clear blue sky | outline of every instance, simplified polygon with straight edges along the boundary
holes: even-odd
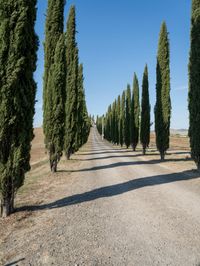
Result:
[[[140,90],[145,63],[147,63],[149,68],[150,95],[152,114],[152,121],[154,121],[153,112],[155,101],[156,65],[156,58],[159,32],[162,21],[165,20],[168,28],[170,43],[171,67],[171,87],[172,113],[171,128],[188,128],[188,122],[187,100],[188,82],[188,62],[190,38],[190,22],[191,0],[169,0],[165,1],[159,0],[103,0],[99,1],[89,0],[68,0],[65,9],[65,26],[70,5],[75,4],[77,13],[77,40],[80,52],[80,60],[84,65],[85,87],[87,104],[90,115],[102,115],[107,109],[108,105],[112,103],[117,96],[125,89],[128,83],[132,84],[133,73],[136,72],[139,78],[140,86]],[[40,40],[40,47],[38,53],[38,57],[37,70],[35,74],[35,78],[38,85],[36,111],[34,126],[42,126],[42,90],[44,66],[43,55],[44,28],[45,26],[45,16],[47,5],[47,0],[38,0],[38,10],[36,26],[36,31]]]

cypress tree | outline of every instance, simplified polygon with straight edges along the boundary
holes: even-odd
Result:
[[[139,84],[138,79],[136,74],[134,72],[133,86],[133,90],[131,104],[131,143],[134,151],[135,151],[139,140],[139,134],[140,116],[140,111],[139,94]]]
[[[163,22],[161,28],[159,39],[157,59],[156,78],[157,79],[156,86],[156,94],[155,117],[155,124],[156,140],[157,148],[160,152],[161,160],[164,160],[165,154],[169,147],[170,125],[171,108],[170,93],[170,68],[169,44],[167,28],[165,22]]]
[[[112,107],[110,104],[108,108],[107,121],[107,134],[108,138],[107,139],[108,141],[112,141]]]
[[[77,105],[78,83],[78,52],[76,40],[76,33],[75,8],[73,5],[70,9],[69,15],[67,23],[66,42],[66,65],[67,71],[66,82],[66,86],[67,96],[65,110],[66,110],[65,129],[65,150],[67,159],[70,159],[71,154],[75,153],[76,147],[76,143],[77,121]]]
[[[115,133],[115,124],[114,126],[115,120],[114,122],[115,118],[115,110],[114,101],[113,104],[111,106],[111,142],[114,143],[114,141],[115,135],[114,137]]]
[[[83,64],[80,64],[78,70],[78,89],[77,112],[77,121],[76,142],[76,150],[78,150],[87,140],[89,132],[89,128],[88,114],[86,104],[84,86],[83,68]]]
[[[100,135],[102,135],[102,130],[103,116],[99,117],[100,116],[97,116],[96,123],[97,129]]]
[[[131,89],[129,84],[127,85],[126,96],[126,101],[125,114],[126,112],[125,121],[125,132],[124,141],[127,148],[130,146],[130,125],[131,109]]]
[[[143,147],[143,154],[145,154],[146,150],[146,149],[149,145],[150,139],[150,110],[149,95],[149,91],[148,72],[148,68],[146,64],[143,76],[142,89],[142,95],[141,114],[141,121],[140,140]]]
[[[77,125],[76,138],[76,142],[75,147],[76,145],[76,150],[80,149],[79,148],[82,144],[83,140],[82,131],[84,121],[83,120],[83,102],[84,98],[83,83],[83,66],[84,65],[80,64],[78,70],[78,82],[77,80],[78,91],[77,98],[78,96],[77,103]]]
[[[125,91],[123,91],[121,99],[121,103],[120,118],[120,143],[121,147],[122,147],[124,143],[125,129]]]
[[[50,108],[50,112],[48,115],[49,118],[48,123],[48,138],[47,147],[49,151],[50,159],[50,167],[53,173],[57,171],[57,164],[59,161],[62,154],[64,142],[64,127],[65,113],[64,109],[65,99],[65,81],[66,77],[65,54],[65,39],[63,34],[61,34],[56,46],[54,58],[54,63],[51,65],[49,78],[48,81],[48,103]]]
[[[190,52],[189,67],[189,123],[189,135],[190,139],[191,155],[197,166],[198,171],[200,171],[200,114],[200,75],[199,71],[200,67],[200,58],[199,54],[200,48],[200,0],[193,0],[192,3],[191,29],[191,36],[190,34],[191,42]]]
[[[43,132],[44,130],[46,148],[49,149],[51,141],[51,132],[48,128],[51,127],[52,120],[51,118],[52,112],[52,102],[51,91],[50,93],[51,88],[49,78],[51,78],[50,72],[54,63],[55,55],[55,51],[57,43],[63,31],[64,8],[65,0],[48,0],[47,16],[46,17],[45,32],[44,55],[44,60],[45,68],[44,73],[43,96]]]
[[[0,216],[6,217],[14,210],[14,196],[19,187],[23,185],[25,173],[30,169],[30,143],[33,138],[33,121],[36,86],[33,77],[33,73],[36,68],[36,53],[38,45],[38,40],[34,30],[36,15],[36,0],[29,1],[25,0],[8,1],[0,0],[0,120],[1,124],[0,129],[0,197],[1,201]]]
[[[113,143],[116,144],[117,144],[118,132],[117,133],[118,129],[117,113],[117,101],[115,100],[113,104]]]
[[[116,142],[118,146],[120,142],[120,101],[121,103],[120,94],[117,99],[117,116],[116,120],[117,132],[117,137],[116,135],[117,142]]]

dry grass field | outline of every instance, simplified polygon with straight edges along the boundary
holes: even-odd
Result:
[[[32,142],[31,157],[31,165],[34,165],[48,158],[47,154],[45,150],[44,139],[43,129],[41,128],[35,128],[34,130],[34,134],[35,136]],[[181,150],[188,151],[188,153],[190,149],[189,146],[189,139],[187,136],[174,134],[170,136],[170,150]],[[154,149],[156,148],[155,139],[155,134],[153,133],[151,133],[150,149]]]

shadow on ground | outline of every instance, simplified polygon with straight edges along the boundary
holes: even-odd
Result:
[[[20,259],[16,261],[14,261],[10,263],[3,265],[6,266],[17,266],[19,262],[26,260],[24,259],[26,258],[21,258],[23,259]]]
[[[88,168],[86,168],[78,170],[60,170],[57,172],[64,172],[68,173],[77,172],[84,172],[97,171],[101,170],[114,168],[121,167],[131,166],[138,165],[149,165],[162,163],[169,162],[177,162],[186,161],[190,161],[193,159],[189,158],[178,158],[176,159],[165,159],[164,161],[158,160],[154,160],[142,161],[144,160],[137,161],[119,162],[114,163],[105,165],[96,166]],[[126,157],[134,157],[130,155],[131,156],[108,156],[95,159],[104,159],[112,158],[117,157],[115,158],[121,157],[119,158]],[[85,159],[86,161],[91,159]],[[95,158],[92,158],[93,161]]]
[[[156,186],[158,185],[162,185],[175,182],[184,181],[200,178],[199,173],[193,170],[194,171],[186,171],[178,173],[169,174],[153,176],[136,179],[131,180],[126,182],[103,187],[86,192],[66,197],[58,200],[51,203],[41,205],[25,206],[17,209],[16,212],[23,211],[36,211],[52,209],[57,208],[61,208],[66,207],[71,205],[80,204],[86,202],[91,201],[102,198],[115,196],[132,191],[146,187]]]
[[[134,154],[130,155],[129,154],[125,155],[112,155],[108,156],[91,158],[87,159],[83,159],[86,161],[100,160],[104,159],[119,158],[131,158],[144,156],[144,155],[142,154]],[[170,159],[165,159],[165,162],[170,161],[182,161],[193,160],[189,157],[184,158]],[[152,163],[159,163],[162,161],[160,160],[153,160],[148,162]],[[177,154],[179,153],[169,153],[166,155],[170,155]],[[146,154],[145,156],[146,156],[149,157],[153,154]],[[187,154],[189,153],[184,153]],[[155,155],[154,153],[153,155]]]

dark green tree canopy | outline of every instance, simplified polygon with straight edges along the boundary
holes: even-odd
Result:
[[[126,96],[126,106],[125,111],[126,109],[125,114],[125,144],[127,148],[130,146],[130,142],[131,126],[130,122],[131,124],[130,118],[131,120],[131,89],[129,84],[127,85]]]
[[[156,141],[157,147],[161,155],[161,158],[164,159],[164,155],[166,151],[169,147],[170,125],[171,110],[170,89],[170,63],[169,46],[169,42],[167,29],[165,21],[163,22],[161,28],[159,39],[158,47],[157,62],[157,67],[156,72],[157,76],[156,89],[156,94],[155,117],[155,121]]]
[[[139,92],[139,84],[138,79],[136,73],[134,73],[133,84],[133,90],[131,104],[131,143],[133,147],[134,152],[136,148],[139,140],[139,134],[140,116],[140,109]]]
[[[149,94],[149,90],[148,73],[148,69],[147,65],[146,65],[144,70],[142,86],[142,95],[141,114],[141,124],[140,137],[141,143],[143,147],[143,153],[145,154],[146,149],[149,145],[150,139],[150,111]]]
[[[78,150],[87,140],[90,128],[90,124],[89,122],[87,109],[85,96],[84,85],[83,66],[83,64],[80,64],[78,70],[78,93],[77,98],[78,96],[77,105],[77,122],[76,141],[76,150]]]
[[[65,108],[66,115],[65,124],[65,150],[68,160],[72,154],[76,151],[76,142],[77,122],[78,124],[77,117],[77,106],[78,84],[78,68],[79,64],[78,59],[78,50],[76,40],[76,19],[75,8],[73,5],[70,10],[68,19],[67,23],[66,42],[66,66],[67,70],[66,83],[66,94],[67,96]]]
[[[49,143],[51,140],[51,134],[49,128],[52,122],[51,116],[53,111],[52,110],[52,102],[50,89],[50,85],[51,81],[49,79],[50,73],[52,70],[51,68],[54,63],[55,55],[55,51],[57,43],[63,31],[64,10],[65,0],[48,0],[48,4],[46,20],[45,31],[44,56],[45,54],[44,60],[45,68],[44,73],[43,96],[43,127],[45,138],[45,142],[48,149]]]
[[[23,185],[24,175],[30,168],[29,162],[30,158],[30,143],[33,138],[33,122],[36,87],[35,82],[33,78],[33,74],[36,68],[36,53],[38,46],[38,39],[35,33],[34,28],[36,16],[36,0],[31,1],[21,0],[16,0],[14,4],[11,0],[6,1],[0,0],[0,86],[0,150],[0,186],[1,206],[0,210],[4,212],[0,214],[7,216],[13,211],[14,203],[14,195],[18,188]]]
[[[190,49],[189,68],[189,123],[189,134],[190,138],[191,154],[197,166],[198,170],[200,170],[200,133],[200,71],[199,73],[200,65],[200,55],[199,57],[200,51],[200,0],[193,0],[192,3],[191,31],[191,45]]]

